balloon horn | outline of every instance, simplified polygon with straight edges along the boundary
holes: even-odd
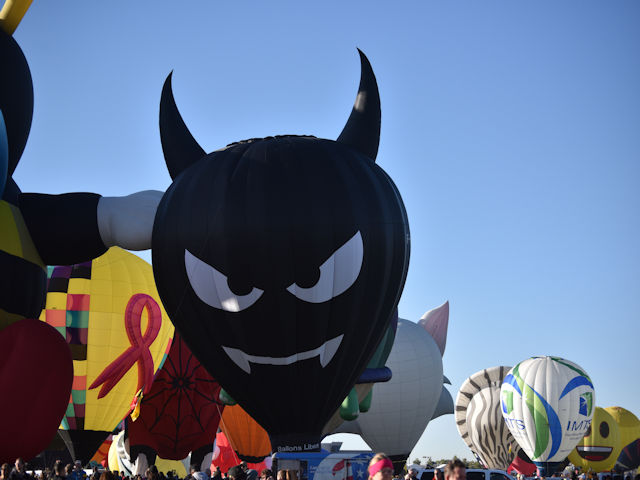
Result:
[[[357,96],[350,116],[343,130],[336,141],[351,146],[375,161],[378,151],[380,134],[381,114],[379,93],[376,79],[369,61],[362,51],[358,49],[361,62],[361,78]]]

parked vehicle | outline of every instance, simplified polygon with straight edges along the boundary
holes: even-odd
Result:
[[[515,478],[503,470],[493,469],[466,469],[466,476],[467,480],[515,480]],[[420,480],[433,480],[433,475],[434,469],[424,469],[418,472]]]
[[[375,452],[351,451],[341,451],[333,453],[328,452],[306,453],[298,453],[278,452],[272,455],[272,468],[274,472],[280,470],[287,470],[295,472],[296,480],[364,480],[368,479],[367,468],[369,463]]]

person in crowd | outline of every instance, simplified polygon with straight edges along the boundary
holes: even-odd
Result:
[[[81,460],[75,460],[73,469],[71,473],[67,475],[68,480],[83,480],[86,478],[86,474],[83,468],[82,469],[82,464]]]
[[[277,480],[286,480],[287,475],[287,471],[283,469],[282,469],[277,472]]]
[[[369,480],[391,480],[394,472],[392,463],[390,459],[386,454],[382,453],[376,453],[371,460],[368,467]]]
[[[466,480],[466,466],[460,459],[455,459],[447,463],[444,474],[445,480]]]
[[[31,477],[26,473],[24,462],[22,458],[18,457],[15,461],[14,467],[9,476],[9,480],[31,480]]]
[[[12,468],[10,464],[8,463],[4,463],[0,468],[0,478],[2,478],[2,480],[7,480],[9,479],[12,472]]]
[[[260,473],[260,480],[274,480],[274,478],[272,470],[265,468]]]
[[[145,473],[146,480],[159,480],[159,475],[157,467],[154,465],[150,465],[147,469]],[[113,480],[111,479],[106,479],[109,480]],[[100,479],[103,480],[105,479]]]
[[[216,467],[213,473],[212,480],[222,480],[222,474],[219,466],[216,466]]]
[[[195,464],[192,464],[190,470],[190,474],[192,479],[195,480],[210,480],[206,475],[204,472],[199,471],[199,466]]]
[[[8,463],[4,463],[0,468],[0,480],[8,480],[11,472],[11,468],[9,464]]]
[[[237,465],[235,466],[230,468],[227,473],[227,478],[230,480],[246,480],[246,473],[244,469],[241,465]]]
[[[408,475],[409,473],[409,480],[418,480],[418,471],[416,468],[412,467],[409,470]]]
[[[50,480],[66,480],[65,469],[63,464],[61,460],[57,460],[54,465],[53,470],[53,474]]]

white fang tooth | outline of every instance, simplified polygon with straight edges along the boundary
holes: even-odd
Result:
[[[344,335],[341,335],[328,341],[324,345],[324,349],[320,353],[320,357],[319,357],[321,365],[323,368],[332,360],[340,345]]]
[[[318,356],[321,364],[323,368],[332,360],[341,344],[344,334],[327,341],[319,347],[308,351],[302,352],[285,357],[272,357],[251,355],[246,353],[239,349],[222,346],[223,350],[236,365],[248,374],[251,373],[250,363],[269,365],[277,365],[282,366],[291,364]]]
[[[232,361],[240,368],[248,374],[252,371],[248,360],[246,357],[245,353],[238,349],[226,347],[223,346],[222,348]]]

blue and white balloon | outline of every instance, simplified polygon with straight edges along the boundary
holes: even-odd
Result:
[[[539,469],[541,475],[552,473],[555,467],[567,457],[590,427],[595,408],[595,395],[593,385],[589,376],[580,366],[562,358],[546,356],[529,358],[513,367],[506,376],[501,386],[501,408],[503,417],[509,429],[520,446]]]

